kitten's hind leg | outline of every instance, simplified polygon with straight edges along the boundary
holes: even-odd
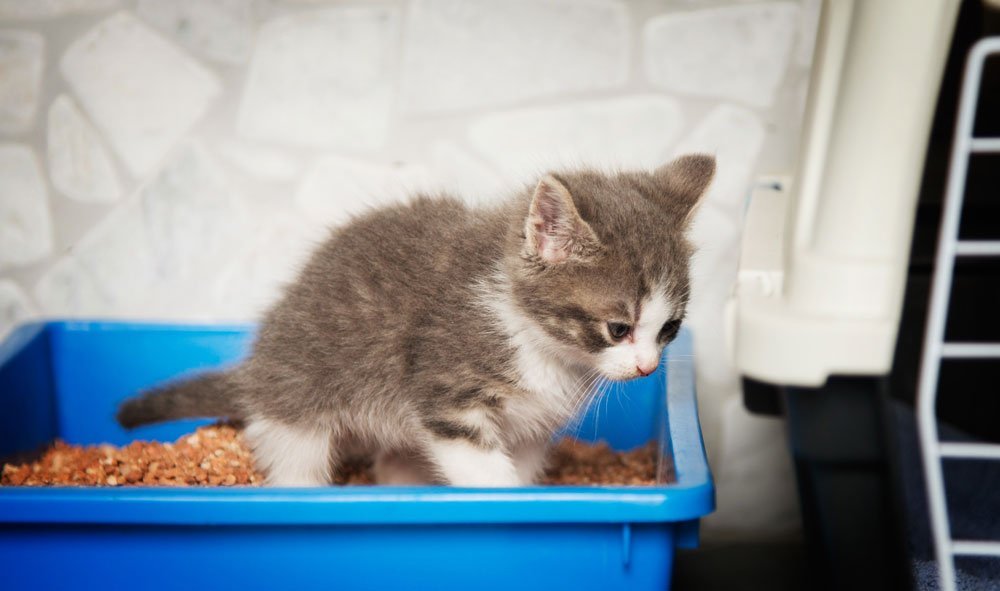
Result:
[[[332,432],[330,428],[319,425],[292,425],[271,419],[256,417],[249,421],[244,433],[254,453],[255,465],[266,474],[266,485],[280,487],[314,487],[327,485],[331,482],[333,459]]]
[[[512,461],[505,451],[497,447],[485,447],[464,438],[434,438],[427,445],[428,454],[435,468],[448,484],[456,486],[479,487],[516,487],[522,484]]]
[[[427,473],[427,467],[423,459],[411,453],[388,451],[383,451],[376,454],[373,470],[375,479],[378,484],[401,486],[430,484],[433,480],[432,475]]]

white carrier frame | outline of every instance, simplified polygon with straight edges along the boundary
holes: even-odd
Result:
[[[1000,363],[1000,343],[965,343],[944,341],[955,259],[959,257],[1000,257],[1000,240],[976,241],[959,239],[959,228],[970,156],[977,153],[1000,153],[1000,138],[976,138],[973,130],[984,63],[987,56],[1000,53],[1000,36],[979,41],[970,52],[966,66],[952,153],[935,265],[918,390],[918,422],[931,517],[931,522],[942,591],[954,591],[956,587],[954,557],[959,556],[983,556],[1000,557],[1000,541],[952,539],[946,501],[942,462],[948,458],[1000,460],[1000,444],[942,442],[938,435],[936,412],[937,387],[941,362],[945,359],[995,359]]]

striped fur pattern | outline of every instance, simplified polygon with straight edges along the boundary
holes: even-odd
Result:
[[[714,158],[691,154],[649,172],[566,171],[550,174],[495,208],[476,210],[449,196],[414,196],[408,203],[372,211],[333,231],[263,320],[250,357],[232,370],[159,388],[124,404],[118,417],[126,427],[189,416],[224,415],[247,422],[247,436],[271,485],[316,486],[328,483],[340,460],[350,454],[372,454],[380,480],[390,483],[434,482],[468,486],[516,486],[530,484],[544,466],[545,449],[554,433],[584,409],[598,381],[628,379],[651,372],[683,318],[690,291],[688,270],[692,249],[685,235],[693,214],[714,173]]]

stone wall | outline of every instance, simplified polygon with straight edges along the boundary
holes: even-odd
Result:
[[[700,246],[690,324],[696,329],[703,422],[719,480],[721,512],[715,522],[731,530],[794,525],[795,513],[776,424],[747,416],[739,403],[738,383],[723,350],[720,309],[735,270],[743,202],[756,172],[787,172],[794,160],[819,1],[455,0],[287,2],[260,0],[0,0],[0,336],[18,322],[35,317],[101,317],[219,321],[253,319],[266,307],[326,226],[417,189],[449,189],[474,203],[489,202],[548,168],[569,164],[651,167],[687,150],[716,152],[720,173],[693,231]]]

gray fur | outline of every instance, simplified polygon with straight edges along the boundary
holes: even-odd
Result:
[[[212,372],[149,390],[143,396],[131,399],[121,405],[116,417],[121,426],[131,429],[145,424],[192,417],[228,417],[237,418],[240,413],[235,393],[236,383],[228,373]]]
[[[535,252],[529,213],[539,206],[536,188],[528,188],[493,209],[473,210],[453,198],[418,196],[411,203],[375,210],[332,232],[263,320],[250,357],[232,371],[153,390],[124,404],[118,418],[126,427],[187,416],[225,415],[238,419],[264,418],[284,425],[331,430],[333,464],[346,448],[421,455],[423,442],[433,439],[461,439],[481,447],[512,447],[519,443],[503,439],[511,418],[504,413],[513,400],[533,396],[521,387],[511,337],[483,300],[483,293],[507,297],[550,336],[571,349],[593,352],[612,345],[602,328],[609,318],[627,318],[654,284],[668,285],[680,319],[689,294],[688,264],[692,250],[685,235],[692,213],[714,172],[713,158],[688,155],[654,171],[605,174],[587,170],[556,173],[549,182],[570,194],[566,260],[549,264]],[[455,417],[474,409],[488,422],[475,425]],[[544,231],[556,231],[543,220],[537,226]],[[560,425],[548,425],[548,437]]]

